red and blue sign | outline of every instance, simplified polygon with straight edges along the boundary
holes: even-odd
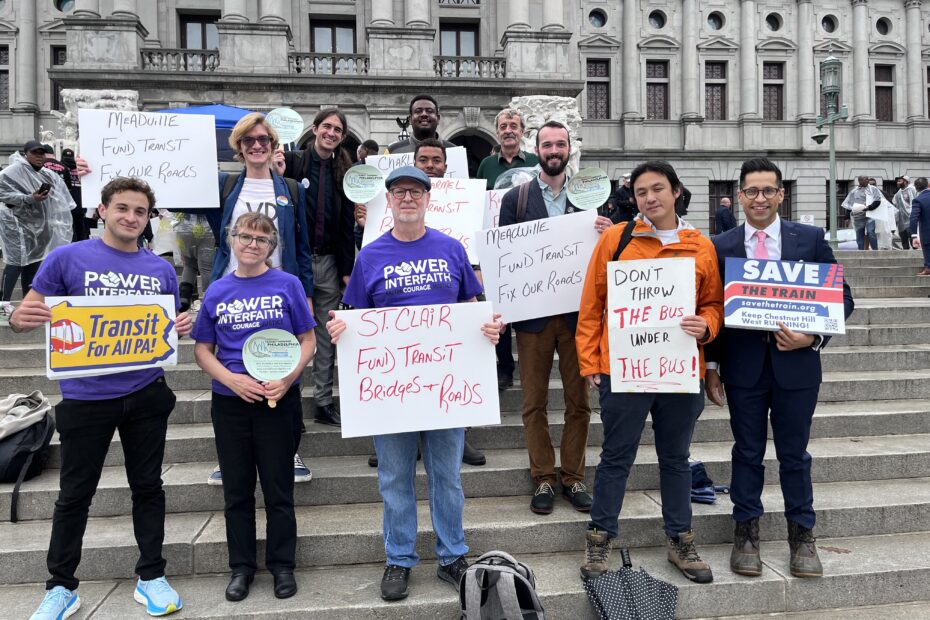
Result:
[[[794,331],[811,334],[845,334],[842,265],[787,261],[778,261],[727,257],[725,266],[724,309],[725,327],[777,331],[779,321]]]

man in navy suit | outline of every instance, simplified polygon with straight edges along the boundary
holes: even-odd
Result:
[[[827,343],[825,337],[798,333],[779,323],[780,330],[773,332],[726,328],[705,352],[707,360],[706,388],[710,399],[722,407],[726,391],[733,437],[731,495],[734,506],[735,538],[730,560],[732,570],[741,575],[760,576],[762,565],[759,549],[759,518],[763,515],[762,494],[768,420],[771,424],[787,521],[791,573],[797,577],[822,577],[823,570],[815,547],[811,457],[807,450],[810,428],[822,379],[820,349]],[[837,262],[820,228],[781,220],[777,211],[784,197],[780,168],[766,158],[753,158],[742,163],[738,198],[746,217],[746,223],[713,238],[722,275],[726,257],[829,263]],[[844,304],[847,319],[855,306],[848,286],[844,283]]]
[[[918,193],[916,197],[912,200],[909,229],[913,236],[913,248],[922,248],[924,259],[924,267],[917,275],[922,276],[930,275],[930,191],[928,191],[928,180],[925,176],[915,179],[914,186]]]
[[[731,199],[728,197],[723,197],[720,202],[715,215],[715,234],[720,234],[736,227],[737,225],[733,214],[731,210]]]

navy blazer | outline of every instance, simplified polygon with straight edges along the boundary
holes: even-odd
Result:
[[[721,234],[736,227],[737,225],[733,214],[730,208],[721,205],[716,209],[715,222],[715,234]]]
[[[918,235],[919,230],[921,243],[930,242],[930,190],[924,190],[917,195],[912,201],[910,218],[909,223],[909,229],[912,235]]]
[[[530,183],[526,212],[521,219],[517,220],[516,214],[519,192],[519,186],[510,190],[502,199],[498,225],[502,226],[548,218],[549,216],[541,189],[535,177]],[[533,333],[539,333],[543,331],[551,317],[542,317],[513,323],[513,328],[518,331]],[[563,315],[570,330],[574,333],[577,325],[578,313],[574,312]],[[579,211],[566,196],[566,214]],[[568,191],[563,187],[563,191]]]
[[[818,386],[822,380],[820,353],[809,347],[786,352],[779,351],[770,332],[725,327],[705,351],[706,360],[720,363],[721,378],[725,384],[749,388],[758,384],[767,352],[771,357],[771,367],[775,382],[782,389],[810,388]],[[823,230],[817,227],[781,220],[781,260],[823,263],[837,263],[833,253],[825,240]],[[724,282],[725,257],[745,258],[745,224],[713,237],[722,278]],[[854,301],[849,287],[844,277],[844,307],[847,320],[854,310]]]

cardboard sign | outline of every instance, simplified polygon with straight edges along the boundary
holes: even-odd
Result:
[[[486,182],[480,179],[431,179],[432,187],[425,217],[426,225],[459,240],[465,248],[470,262],[475,265],[478,260],[474,247],[474,239],[475,231],[479,230],[484,217]],[[386,203],[385,190],[377,197],[367,204],[367,218],[362,243],[363,247],[376,239],[394,226],[393,216]]]
[[[585,274],[591,256],[599,237],[594,225],[597,215],[596,211],[592,210],[479,231],[476,238],[477,248],[487,299],[493,303],[496,312],[500,312],[505,323],[578,311]]]
[[[494,345],[481,333],[481,326],[493,319],[490,303],[483,302],[339,311],[335,314],[348,325],[337,344],[342,437],[353,437],[494,424],[500,424],[500,417]]]
[[[386,177],[394,169],[405,166],[414,166],[414,152],[393,154],[375,156],[370,154],[365,160],[366,164],[376,167]],[[447,167],[445,178],[454,178],[469,179],[466,149],[462,147],[446,148],[446,159]]]
[[[614,261],[607,264],[608,292],[607,320],[612,392],[698,393],[700,389],[699,354],[696,339],[682,331],[680,324],[682,317],[695,314],[695,259],[689,258]]]
[[[845,314],[843,294],[843,266],[838,264],[823,264],[806,262],[778,261],[727,257],[725,265],[724,322],[726,327],[775,331],[779,329],[775,322],[782,322],[791,330],[808,334],[845,334]]]
[[[503,197],[511,189],[486,190],[486,195],[484,219],[482,229],[488,229],[497,227],[499,219]]]
[[[133,177],[146,181],[155,193],[158,209],[219,208],[215,117],[208,115],[133,112],[81,109],[79,113],[79,131],[80,155],[87,161],[92,172],[81,179],[83,203],[90,209],[100,203],[101,189],[106,183],[118,176]]]
[[[174,328],[175,310],[175,298],[171,295],[122,295],[118,296],[94,296],[48,297],[45,301],[52,311],[52,319],[46,326],[46,375],[51,379],[104,375],[160,366],[175,365],[177,361],[177,334]]]

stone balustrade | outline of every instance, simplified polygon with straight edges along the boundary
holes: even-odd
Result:
[[[291,52],[289,56],[290,73],[317,75],[367,75],[369,68],[369,56],[359,54],[330,54]]]
[[[220,63],[219,52],[214,50],[177,49],[163,48],[147,48],[141,50],[142,66],[143,71],[166,72],[211,72],[216,71]]]
[[[433,61],[435,76],[443,78],[468,78],[501,79],[506,78],[506,59],[496,57],[469,57],[435,56]]]

